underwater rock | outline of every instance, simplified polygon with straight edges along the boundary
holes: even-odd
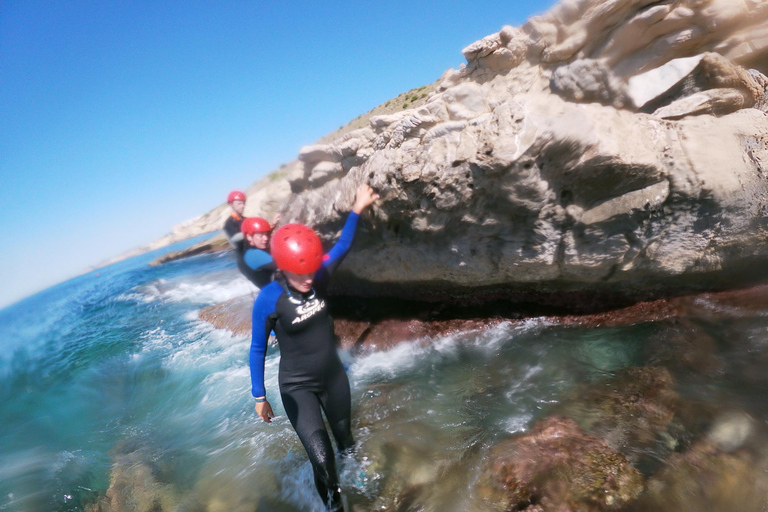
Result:
[[[156,476],[156,469],[151,464],[148,457],[140,451],[137,451],[117,456],[112,468],[109,487],[104,498],[95,504],[86,507],[86,512],[167,512],[176,511],[181,501],[180,497],[173,485],[164,483]]]
[[[501,442],[493,447],[479,477],[477,495],[490,510],[520,510],[529,511],[544,510],[597,512],[622,509],[638,497],[643,488],[643,479],[639,472],[628,463],[626,459],[599,438],[584,431],[572,420],[560,417],[550,417],[539,422],[528,432]]]
[[[715,512],[729,512],[735,510],[742,512],[763,512],[768,504],[768,476],[766,472],[765,461],[760,461],[746,451],[727,453],[708,441],[700,441],[684,453],[674,455],[667,462],[664,468],[648,481],[647,490],[642,497],[630,510],[638,512],[650,510],[662,512],[692,512],[704,510]]]
[[[630,367],[617,373],[609,379],[573,391],[570,398],[554,410],[555,414],[573,419],[580,427],[597,436],[610,447],[623,455],[633,463],[641,459],[652,445],[668,452],[677,446],[673,422],[676,412],[680,407],[680,398],[674,390],[674,382],[668,370],[662,367]]]

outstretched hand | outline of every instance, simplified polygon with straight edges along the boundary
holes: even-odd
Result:
[[[374,202],[380,197],[368,184],[363,184],[358,187],[352,211],[359,214]]]
[[[255,409],[257,413],[263,421],[267,423],[271,423],[271,419],[275,417],[270,404],[267,400],[263,402],[257,402],[255,405]]]

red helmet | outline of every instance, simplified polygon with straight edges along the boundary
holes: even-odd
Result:
[[[242,233],[246,235],[250,234],[270,232],[271,230],[271,226],[265,219],[257,217],[253,217],[249,218],[246,218],[242,221],[241,228]]]
[[[313,229],[303,224],[288,224],[281,227],[273,234],[271,242],[271,254],[278,268],[284,270],[298,274],[307,274],[317,271],[321,266],[323,259],[323,252],[320,239]]]
[[[239,191],[234,191],[230,192],[227,198],[227,203],[231,203],[235,201],[245,201],[246,197],[244,193]]]

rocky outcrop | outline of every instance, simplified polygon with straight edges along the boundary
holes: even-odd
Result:
[[[507,26],[462,50],[468,64],[446,72],[436,85],[406,96],[401,109],[386,108],[299,152],[298,159],[250,189],[248,209],[259,203],[265,215],[279,209],[285,222],[300,221],[314,226],[329,244],[339,231],[357,186],[366,180],[382,194],[382,200],[365,214],[355,247],[341,268],[332,290],[335,295],[406,298],[425,301],[479,302],[504,299],[579,308],[584,294],[605,305],[620,294],[619,304],[690,290],[731,286],[744,268],[767,268],[768,128],[767,117],[768,5],[746,0],[630,0],[564,0],[520,27]],[[750,279],[768,277],[764,269]]]
[[[215,235],[210,238],[197,243],[183,250],[170,252],[150,262],[150,266],[156,266],[165,263],[201,254],[223,251],[232,248],[223,232]]]
[[[283,222],[300,221],[316,227],[330,243],[340,227],[358,184],[367,180],[383,198],[365,217],[356,248],[342,266],[334,290],[335,294],[404,297],[420,300],[517,299],[536,293],[557,298],[563,291],[606,293],[619,287],[627,293],[650,297],[663,290],[725,286],[745,262],[764,261],[768,253],[766,222],[768,131],[765,112],[758,110],[768,78],[740,66],[761,64],[768,53],[768,9],[763,4],[725,0],[658,2],[647,1],[566,0],[519,28],[508,27],[465,48],[466,67],[449,71],[421,107],[370,118],[370,125],[323,144],[302,148],[291,185],[296,193],[283,210]],[[707,51],[679,82],[646,103],[649,113],[636,112],[629,80],[665,63]]]

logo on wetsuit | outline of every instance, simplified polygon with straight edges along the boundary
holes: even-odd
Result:
[[[292,324],[298,323],[303,321],[309,318],[314,315],[325,307],[325,303],[324,300],[315,299],[311,299],[305,303],[300,305],[296,308],[296,312],[298,316],[292,321]]]

